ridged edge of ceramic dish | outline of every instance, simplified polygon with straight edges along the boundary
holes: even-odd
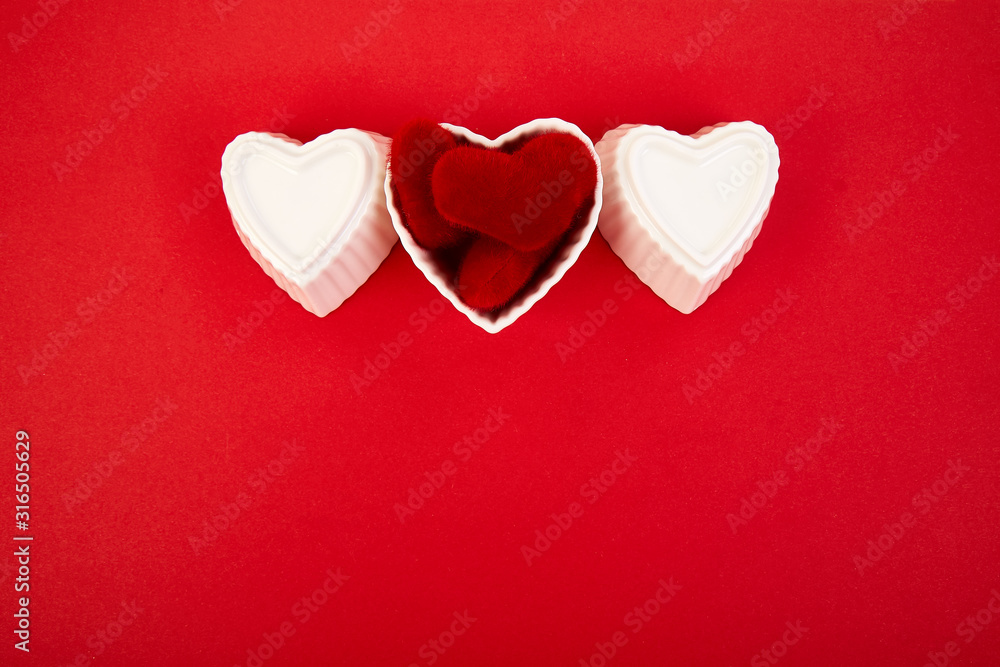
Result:
[[[692,135],[681,135],[658,126],[626,124],[607,132],[596,145],[604,170],[604,204],[599,223],[600,232],[612,249],[634,273],[662,299],[680,312],[688,314],[704,303],[741,262],[760,232],[776,187],[779,161],[776,143],[764,127],[748,121],[734,123],[721,123],[703,128]],[[695,262],[678,258],[681,252],[664,241],[637,201],[634,186],[625,180],[623,164],[628,158],[629,142],[625,139],[635,130],[663,132],[672,139],[691,144],[727,127],[735,131],[750,131],[764,142],[773,161],[761,195],[754,204],[749,218],[725,249],[705,267],[694,267]],[[725,132],[718,137],[725,139]]]
[[[384,187],[386,163],[390,141],[384,136],[356,129],[340,129],[323,135],[305,144],[280,134],[252,132],[240,135],[228,145],[222,159],[223,188],[235,228],[243,244],[268,276],[308,311],[322,317],[333,311],[366,282],[388,255],[397,239],[386,204]],[[345,224],[342,234],[337,234],[317,255],[304,270],[297,271],[270,251],[254,228],[236,193],[234,180],[239,170],[233,167],[243,145],[251,142],[287,151],[290,145],[302,149],[294,152],[304,156],[308,151],[320,149],[327,141],[353,138],[367,148],[367,186],[354,215]]]

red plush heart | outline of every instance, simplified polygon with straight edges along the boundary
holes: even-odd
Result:
[[[471,146],[463,146],[447,151],[437,162],[432,174],[432,190],[435,207],[454,226],[489,236],[521,251],[535,251],[549,245],[567,231],[583,201],[594,192],[597,180],[596,166],[586,145],[574,135],[553,133],[534,137],[513,153]]]
[[[434,261],[454,280],[459,298],[472,308],[487,312],[498,312],[526,288],[548,260],[560,249],[570,230],[586,218],[586,202],[591,202],[597,184],[597,167],[589,147],[574,135],[558,133],[543,134],[494,149],[477,147],[428,120],[416,120],[405,125],[392,140],[390,162],[394,195],[403,224],[418,245],[433,252]]]
[[[434,166],[443,155],[457,146],[455,138],[441,126],[429,120],[415,120],[405,125],[392,140],[389,157],[393,184],[397,193],[403,214],[403,220],[416,242],[423,247],[432,250],[456,245],[468,236],[464,231],[449,224],[440,214],[434,205],[431,182]]]
[[[536,251],[523,252],[488,236],[482,236],[472,244],[462,259],[458,274],[458,284],[462,286],[459,296],[469,306],[486,311],[494,311],[509,302],[530,280],[541,265],[552,253],[553,247],[544,247]]]

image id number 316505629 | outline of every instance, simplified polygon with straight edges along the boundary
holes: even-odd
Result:
[[[32,537],[28,535],[30,515],[30,476],[29,471],[30,443],[29,434],[22,429],[16,432],[15,455],[15,526],[19,532],[13,537],[18,568],[14,584],[14,590],[17,596],[14,617],[15,626],[14,635],[19,641],[15,641],[15,648],[29,653],[30,627],[29,597],[30,553],[30,544]]]

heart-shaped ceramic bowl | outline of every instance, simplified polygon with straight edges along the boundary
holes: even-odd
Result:
[[[331,132],[304,144],[283,135],[253,132],[240,135],[225,148],[221,173],[225,195],[238,234],[255,260],[275,282],[306,309],[321,317],[335,309],[367,280],[389,253],[397,238],[386,208],[384,182],[389,140],[380,135],[351,128]]]
[[[563,276],[576,261],[596,228],[602,206],[603,183],[600,158],[591,140],[574,124],[555,118],[533,120],[491,140],[460,126],[440,123],[444,129],[476,146],[494,148],[516,143],[536,135],[555,132],[571,134],[581,140],[587,147],[597,167],[597,182],[594,194],[594,203],[584,222],[574,229],[552,259],[545,264],[540,275],[533,279],[531,286],[501,310],[494,313],[485,313],[472,308],[462,302],[452,284],[453,279],[435,260],[433,253],[417,244],[403,223],[393,192],[391,168],[387,172],[385,183],[385,197],[393,226],[403,246],[417,267],[444,297],[458,310],[467,316],[469,320],[489,333],[497,333],[514,322],[543,297]]]
[[[602,235],[633,272],[667,303],[683,313],[691,313],[714,292],[742,260],[756,238],[769,208],[778,178],[779,154],[772,136],[761,126],[751,122],[735,122],[706,127],[690,137],[649,125],[623,125],[607,133],[597,145],[604,171],[604,204],[599,224]]]

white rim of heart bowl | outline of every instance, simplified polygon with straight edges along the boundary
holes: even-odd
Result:
[[[349,143],[363,163],[358,178],[368,177],[379,170],[373,168],[377,156],[354,133],[346,130],[337,130],[318,137],[307,143],[279,134],[251,132],[240,135],[228,145],[223,156],[223,177],[234,182],[228,184],[232,195],[226,202],[238,209],[239,216],[248,223],[243,230],[254,241],[254,245],[269,262],[300,285],[307,284],[324,268],[332,254],[344,244],[358,225],[361,218],[357,213],[369,203],[370,191],[362,190],[357,200],[350,202],[351,208],[345,217],[350,223],[338,228],[332,227],[321,237],[311,240],[309,253],[294,257],[289,256],[289,251],[280,251],[273,246],[281,241],[266,236],[273,230],[258,229],[256,225],[257,218],[248,211],[253,205],[246,183],[234,180],[244,165],[245,160],[261,155],[253,149],[261,145],[275,152],[267,159],[277,159],[283,164],[317,158],[329,144]]]
[[[516,127],[492,140],[463,127],[441,122],[441,127],[477,146],[494,148],[532,136],[550,133],[566,133],[578,137],[588,148],[597,168],[597,181],[594,194],[594,203],[585,224],[581,225],[559,249],[555,258],[547,261],[549,268],[545,276],[531,280],[538,283],[535,288],[522,294],[497,313],[483,313],[472,308],[460,300],[452,285],[452,279],[444,273],[434,260],[433,253],[417,244],[403,223],[401,215],[395,204],[392,188],[391,166],[387,167],[385,185],[387,207],[394,227],[401,243],[417,267],[446,299],[472,322],[489,333],[497,333],[514,322],[547,294],[577,260],[596,229],[603,200],[603,180],[600,159],[592,141],[575,124],[556,118],[534,120]]]
[[[669,253],[686,271],[700,280],[710,279],[731,260],[766,215],[776,187],[779,161],[777,149],[773,138],[766,129],[755,123],[744,121],[723,123],[705,127],[691,135],[684,135],[658,126],[642,125],[631,126],[620,140],[621,168],[626,176],[622,182],[632,206],[641,213],[638,218],[653,240],[669,243],[673,251]],[[745,201],[738,214],[732,217],[741,224],[728,230],[714,241],[714,246],[699,250],[680,233],[659,223],[656,214],[649,209],[650,202],[637,191],[643,170],[638,166],[638,159],[650,141],[667,140],[690,161],[698,161],[729,142],[738,148],[741,135],[757,139],[766,153],[766,158],[752,178],[758,185],[760,192],[756,199]]]
[[[699,307],[739,265],[755,239],[768,212],[778,178],[779,156],[774,139],[765,128],[749,121],[714,124],[688,136],[658,126],[626,124],[606,133],[596,147],[605,160],[605,208],[599,228],[611,247],[634,273],[668,304],[686,315]],[[671,160],[666,168],[649,165],[648,159],[664,153],[657,148],[665,140]],[[747,160],[737,165],[723,157],[743,148],[751,152],[749,172],[745,170]],[[708,206],[722,196],[721,202],[738,191],[744,192],[726,208]],[[674,230],[670,219],[686,223]],[[700,192],[705,186],[717,190],[711,193]],[[729,226],[721,228],[711,222],[721,221]],[[656,188],[653,199],[649,198],[650,188]]]
[[[354,129],[339,129],[304,143],[282,134],[251,132],[240,135],[228,145],[223,155],[221,173],[226,199],[239,236],[256,261],[275,282],[306,309],[322,317],[338,307],[366,281],[388,254],[395,242],[396,236],[382,203],[382,183],[389,140],[381,135]],[[343,144],[345,153],[360,165],[352,173],[345,199],[340,203],[342,224],[321,228],[314,236],[293,226],[283,230],[276,228],[258,213],[259,193],[255,196],[241,173],[250,159],[263,158],[301,175],[311,162],[329,160],[328,148]],[[299,201],[295,204],[315,208],[315,202]],[[290,239],[281,238],[283,233],[297,233]],[[293,211],[280,217],[297,217]]]

